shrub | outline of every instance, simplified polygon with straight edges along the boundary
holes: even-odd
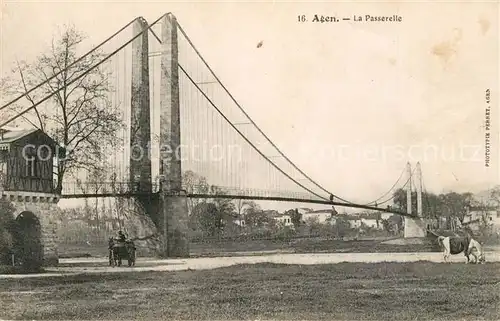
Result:
[[[295,230],[287,226],[282,229],[279,230],[275,233],[274,238],[282,241],[289,240],[295,235]]]

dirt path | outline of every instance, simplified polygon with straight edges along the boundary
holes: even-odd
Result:
[[[444,261],[441,253],[431,252],[433,253],[342,253],[300,254],[278,254],[259,256],[242,256],[206,258],[170,259],[160,260],[149,258],[138,258],[135,267],[116,267],[114,268],[107,266],[107,258],[94,258],[60,259],[60,263],[67,266],[61,267],[52,267],[46,268],[48,273],[23,275],[0,275],[0,278],[19,278],[49,276],[61,276],[71,274],[132,272],[147,271],[171,271],[190,270],[211,269],[239,264],[273,263],[282,264],[299,264],[303,265],[320,264],[328,264],[346,262],[362,262],[366,263],[387,262],[414,262],[422,260],[439,263]],[[500,262],[500,252],[497,251],[493,252],[486,252],[487,262]],[[455,255],[451,257],[451,262],[464,263],[465,259],[463,255]]]

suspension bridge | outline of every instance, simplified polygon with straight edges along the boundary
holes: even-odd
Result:
[[[85,80],[91,84],[104,86],[102,104],[94,106],[96,122],[100,121],[99,111],[107,109],[106,115],[115,114],[124,125],[117,130],[113,144],[102,144],[102,157],[95,166],[104,169],[105,175],[91,176],[87,171],[79,171],[65,178],[54,192],[64,198],[124,197],[134,199],[145,213],[149,214],[164,236],[164,252],[171,256],[189,256],[186,236],[188,212],[186,200],[190,198],[217,198],[259,200],[308,203],[350,207],[399,214],[417,222],[422,213],[411,214],[411,200],[407,212],[394,209],[387,205],[393,198],[392,192],[399,187],[406,188],[410,199],[414,172],[406,167],[389,191],[374,201],[363,204],[349,201],[330,191],[307,175],[282,152],[249,116],[212,69],[174,16],[169,12],[151,23],[142,18],[136,18],[75,61],[5,105],[1,109],[28,98],[32,105],[19,111],[0,124],[0,129],[19,119],[24,119],[38,107],[70,92]],[[99,59],[85,69],[78,69],[61,85],[54,86],[53,91],[43,95],[36,101],[30,98],[45,85],[50,83],[73,66],[99,52]],[[65,148],[75,148],[75,141],[83,137],[87,129],[74,124],[77,131],[65,144]],[[417,208],[421,209],[421,197],[417,196],[419,204]],[[420,182],[421,174],[419,163],[417,167]],[[416,185],[416,190],[421,194],[422,188]],[[97,69],[101,78],[94,78]],[[76,115],[79,105],[71,111]],[[72,114],[60,116],[66,120]]]

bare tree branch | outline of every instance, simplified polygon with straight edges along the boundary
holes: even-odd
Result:
[[[111,144],[117,140],[117,132],[123,125],[117,110],[118,106],[113,106],[109,100],[109,75],[100,67],[90,70],[94,65],[102,59],[104,52],[96,51],[75,64],[80,55],[79,50],[81,45],[85,39],[84,35],[72,26],[64,26],[60,35],[53,39],[51,49],[47,52],[43,53],[31,64],[17,62],[17,68],[13,68],[12,76],[1,80],[1,90],[4,96],[12,96],[16,93],[26,94],[31,88],[40,83],[46,81],[44,85],[26,96],[27,101],[32,105],[36,104],[42,96],[54,93],[54,97],[23,116],[25,121],[33,126],[38,122],[41,126],[36,126],[51,136],[67,149],[67,157],[59,162],[59,176],[58,189],[62,189],[62,182],[66,173],[78,172],[82,170],[97,169],[103,165],[101,161],[104,154],[102,147]],[[19,103],[9,112],[27,108]],[[74,77],[83,75],[77,82],[67,85]],[[55,78],[49,79],[56,74]]]
[[[24,91],[25,97],[30,101],[32,105],[35,105],[36,103],[28,92],[29,90],[27,87],[26,82],[23,71],[19,63],[19,61],[17,61],[17,65],[20,76]],[[37,107],[33,108],[39,122],[39,126],[34,126],[44,131],[44,125],[42,121],[42,119],[38,110]],[[30,121],[29,122],[33,125],[35,124],[34,123]],[[23,115],[23,119],[27,119]]]

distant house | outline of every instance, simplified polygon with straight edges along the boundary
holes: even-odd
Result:
[[[345,217],[349,223],[351,228],[360,228],[363,226],[382,230],[383,229],[383,225],[379,214],[375,213],[371,213],[367,214],[347,215]]]
[[[281,224],[285,226],[292,227],[293,227],[293,222],[292,224],[291,218],[289,215],[283,214],[281,215],[275,216],[274,218],[278,224]]]
[[[306,214],[314,211],[310,208],[298,208],[297,211],[300,212],[298,213],[303,215]]]
[[[468,225],[472,229],[478,229],[481,224],[483,224],[483,219],[485,219],[487,224],[491,224],[494,228],[500,228],[500,209],[492,207],[482,209],[473,209],[469,210],[465,216],[463,221],[464,225]]]
[[[279,216],[281,214],[278,211],[274,210],[264,210],[263,212],[267,217],[272,218]]]
[[[332,221],[333,215],[333,211],[328,209],[329,210],[320,210],[312,211],[305,213],[302,214],[302,222],[305,223],[309,220],[317,220],[318,223],[322,224],[331,223]]]
[[[382,229],[383,227],[380,221],[381,220],[371,219],[361,219],[362,224],[363,224],[366,226],[377,229]]]
[[[246,225],[244,224],[246,224],[244,219],[236,219],[232,221],[234,222],[233,223],[238,226],[245,227]]]
[[[361,227],[361,220],[359,218],[355,217],[347,217],[347,221],[348,221],[351,228],[357,228]]]
[[[396,215],[392,213],[386,213],[384,212],[380,214],[380,216],[382,220],[386,220],[390,218],[392,215]]]

